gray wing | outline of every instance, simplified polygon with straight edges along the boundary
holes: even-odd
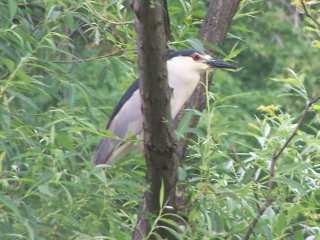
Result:
[[[141,101],[140,96],[139,89],[138,87],[129,98],[125,100],[113,117],[109,123],[107,130],[111,131],[115,135],[124,140],[137,135],[142,132],[143,126],[143,118],[141,110]],[[93,160],[94,164],[106,164],[116,160],[126,153],[132,144],[123,142],[124,141],[107,138],[107,139],[102,140],[96,149],[95,154]],[[116,151],[117,148],[120,151]]]

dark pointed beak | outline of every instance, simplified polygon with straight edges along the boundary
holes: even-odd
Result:
[[[214,58],[211,59],[206,61],[206,62],[210,67],[215,68],[225,68],[236,69],[237,67],[233,65],[219,60]]]

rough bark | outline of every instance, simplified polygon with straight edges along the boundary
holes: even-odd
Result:
[[[165,35],[166,33],[167,40],[172,40],[173,38],[171,33],[170,22],[169,14],[168,9],[167,1],[165,0],[161,0],[162,4],[163,15],[164,23]]]
[[[203,41],[212,43],[220,47],[221,47],[228,32],[233,18],[239,5],[240,0],[212,0],[210,3],[204,22],[203,22],[200,30],[199,37]],[[204,109],[206,100],[205,89],[203,83],[205,79],[202,77],[202,83],[200,83],[190,99],[184,106],[185,109],[192,108],[201,111]],[[177,151],[179,156],[183,156],[187,145],[190,134],[187,134],[184,140],[178,142],[178,147]],[[194,127],[198,124],[199,117],[193,117],[190,123],[189,127]],[[180,121],[183,116],[183,113],[181,113],[176,117],[175,122],[176,124]],[[216,54],[211,50],[207,48],[207,52],[213,56]],[[208,83],[211,84],[211,76]]]
[[[221,0],[212,0],[210,4],[204,21],[200,29],[199,38],[208,42],[213,43],[220,47],[221,47],[228,32],[234,15],[235,15],[237,9],[240,2],[240,0],[227,0],[229,1]]]
[[[137,34],[138,61],[140,72],[140,92],[142,100],[142,108],[144,119],[144,150],[146,161],[147,171],[146,175],[149,188],[144,194],[143,214],[138,221],[133,239],[142,239],[146,237],[150,230],[150,225],[149,218],[158,214],[160,209],[160,195],[161,183],[164,187],[164,204],[175,207],[175,188],[176,182],[177,160],[175,150],[176,143],[172,128],[171,119],[170,102],[171,94],[171,90],[168,85],[167,76],[166,62],[168,50],[166,43],[166,37],[164,25],[163,9],[162,5],[164,1],[154,0],[134,0],[132,4],[133,11],[136,15],[135,25]],[[170,239],[170,233],[163,231],[156,231],[164,239]]]

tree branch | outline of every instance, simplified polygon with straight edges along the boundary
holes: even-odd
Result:
[[[252,220],[247,230],[242,239],[245,240],[249,239],[250,235],[252,234],[254,229],[260,218],[264,213],[268,207],[272,204],[273,200],[271,194],[273,187],[273,180],[275,173],[275,168],[276,162],[292,140],[302,126],[304,122],[306,116],[313,104],[320,100],[320,96],[318,96],[308,103],[305,108],[302,115],[299,120],[297,125],[289,137],[286,141],[282,146],[278,152],[277,148],[274,152],[271,163],[269,176],[268,185],[268,196],[263,206],[258,209],[258,213],[256,217]]]
[[[313,21],[318,28],[320,28],[320,23],[311,15],[307,9],[306,5],[305,4],[304,0],[300,0],[300,2],[303,8],[305,15]]]
[[[51,61],[54,63],[71,63],[86,62],[90,61],[103,60],[107,58],[115,55],[120,53],[124,53],[126,51],[122,50],[117,50],[112,52],[111,52],[107,54],[90,58],[81,58],[83,59],[78,58],[74,60],[57,60]],[[75,57],[74,55],[73,57]]]
[[[319,101],[320,97],[320,96],[315,98],[310,102],[309,102],[305,108],[303,113],[296,127],[288,139],[284,144],[280,150],[276,153],[275,151],[275,154],[273,158],[275,162],[277,160],[284,150],[288,145],[297,133],[298,131],[301,127],[302,126],[306,116],[309,110],[312,106],[314,104],[318,101]]]

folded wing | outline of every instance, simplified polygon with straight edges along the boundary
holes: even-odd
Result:
[[[110,164],[116,160],[128,151],[132,145],[132,143],[123,141],[127,139],[135,136],[142,132],[143,126],[143,118],[141,110],[141,101],[139,89],[139,82],[137,79],[128,89],[119,102],[111,116],[108,124],[107,129],[120,139],[115,139],[107,138],[101,141],[96,149],[93,161],[95,165],[102,164]]]

